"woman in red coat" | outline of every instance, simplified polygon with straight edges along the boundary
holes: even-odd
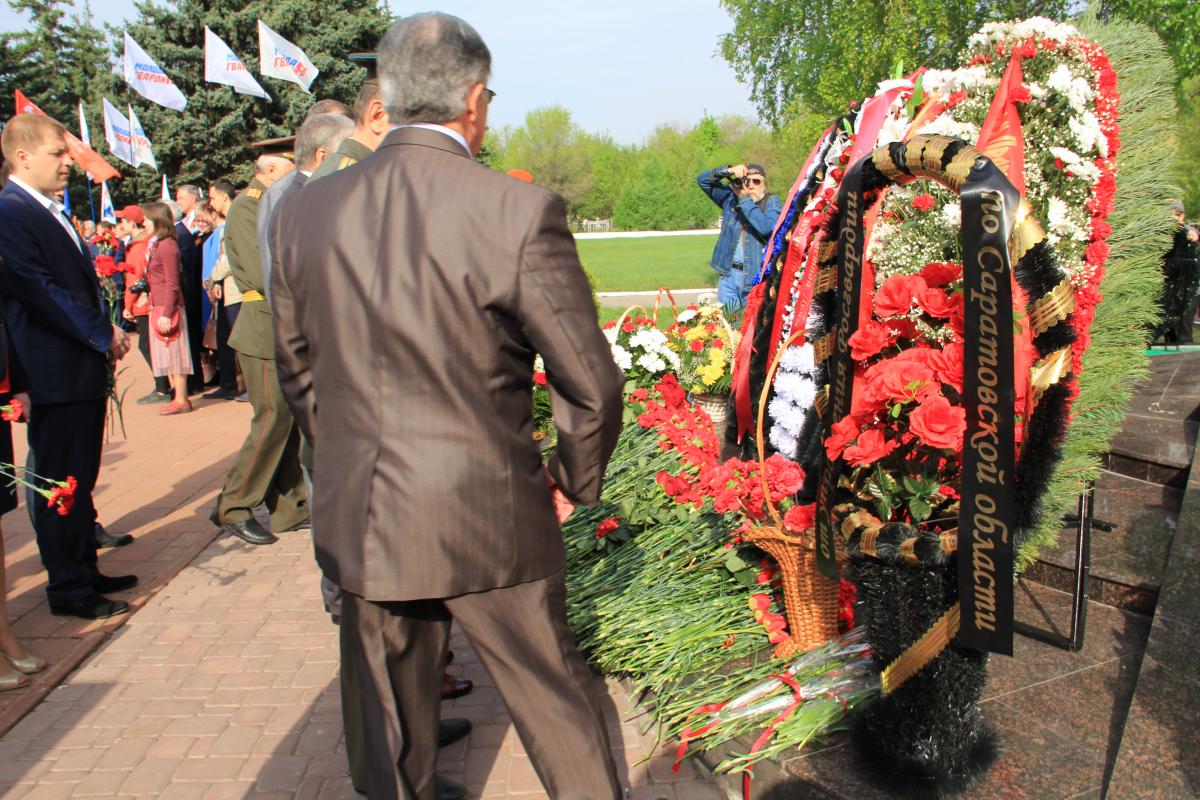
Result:
[[[152,223],[154,234],[148,245],[146,275],[149,285],[151,307],[149,317],[151,360],[155,376],[170,376],[175,399],[160,410],[160,414],[167,415],[191,412],[192,407],[187,395],[187,377],[193,372],[180,281],[180,253],[175,236],[175,228],[171,209],[165,203],[152,203],[143,208],[147,220]]]

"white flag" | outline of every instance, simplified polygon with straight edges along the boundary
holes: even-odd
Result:
[[[133,108],[129,105],[129,121],[132,137],[132,148],[135,166],[149,165],[157,172],[156,160],[153,154],[151,144],[134,112]]]
[[[232,86],[236,92],[260,97],[269,100],[270,96],[252,76],[245,66],[228,45],[206,26],[205,31],[205,81]]]
[[[107,187],[107,182],[102,182],[101,207],[101,219],[115,224],[117,220],[109,191]]]
[[[165,203],[171,202],[172,198],[169,192],[167,178],[164,172],[162,178],[161,201]]]
[[[84,105],[81,99],[78,104],[78,108],[80,131],[80,140],[86,145],[91,146],[90,137],[86,119]],[[91,172],[86,172],[88,182],[93,180]]]
[[[140,94],[150,101],[181,112],[186,105],[186,98],[174,83],[149,55],[126,33],[124,37],[125,48],[124,57],[124,78]]]
[[[137,166],[133,156],[132,135],[128,119],[104,97],[102,104],[105,129],[105,137],[111,152],[117,158],[135,167]]]
[[[260,45],[260,71],[262,75],[295,82],[307,91],[319,72],[301,49],[281,36],[259,20],[258,26]]]

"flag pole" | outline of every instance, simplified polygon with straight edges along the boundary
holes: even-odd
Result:
[[[94,184],[89,176],[86,179],[88,191],[90,216],[93,224],[96,224],[96,218],[92,192]]]

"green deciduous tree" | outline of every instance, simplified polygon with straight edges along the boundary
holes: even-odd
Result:
[[[503,164],[505,169],[526,169],[534,175],[537,183],[559,193],[566,199],[569,212],[574,216],[591,186],[591,173],[584,133],[572,120],[569,112],[560,105],[532,110],[526,116],[523,125],[510,135],[505,146]]]
[[[788,106],[799,97],[813,111],[832,116],[869,93],[878,81],[890,75],[899,63],[910,69],[919,65],[952,66],[969,38],[984,22],[1036,15],[1059,17],[1079,4],[1070,0],[970,0],[958,3],[928,0],[720,0],[734,20],[734,30],[721,38],[721,51],[741,81],[749,86],[761,117],[775,128],[785,123]]]

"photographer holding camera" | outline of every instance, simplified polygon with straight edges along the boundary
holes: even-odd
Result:
[[[710,263],[720,276],[717,287],[718,300],[724,306],[737,308],[744,307],[752,278],[761,265],[764,247],[783,208],[779,196],[768,194],[765,172],[759,164],[736,164],[712,169],[701,173],[697,178],[698,185],[722,211],[720,232]]]

